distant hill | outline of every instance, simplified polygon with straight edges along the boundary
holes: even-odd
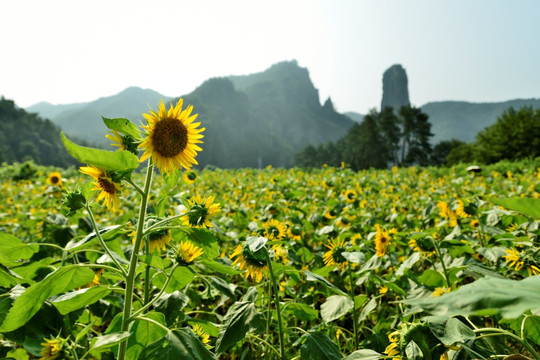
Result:
[[[477,133],[485,128],[494,124],[502,113],[512,106],[516,110],[524,106],[531,106],[534,108],[540,108],[540,99],[517,99],[503,102],[485,103],[474,103],[459,101],[453,101],[431,102],[426,104],[421,107],[422,111],[426,113],[432,126],[431,130],[434,134],[431,142],[435,144],[443,140],[449,140],[453,138],[463,141],[468,142],[474,141]]]
[[[355,112],[346,112],[343,114],[347,116],[356,122],[361,123],[363,120],[365,115],[360,114]]]
[[[28,160],[34,160],[35,163],[42,165],[51,165],[65,167],[72,165],[76,165],[77,161],[70,156],[61,141],[60,134],[60,129],[49,120],[43,119],[34,113],[30,113],[16,106],[14,101],[0,97],[0,163],[4,162],[8,163],[21,162]]]
[[[84,103],[64,105],[53,105],[46,103],[41,103],[31,106],[26,110],[36,112],[44,118],[47,114],[53,114],[50,119],[63,130],[69,136],[82,138],[89,142],[103,145],[111,143],[105,136],[108,130],[103,123],[101,116],[110,118],[119,117],[125,117],[137,124],[142,120],[142,113],[148,112],[149,108],[156,108],[161,98],[166,102],[169,98],[153,90],[136,87],[130,87],[115,95],[107,97],[103,97],[93,101]]]

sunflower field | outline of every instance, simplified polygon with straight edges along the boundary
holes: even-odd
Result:
[[[477,173],[465,171],[465,165],[451,168],[397,168],[354,172],[346,166],[305,169],[195,169],[197,151],[204,151],[203,132],[190,107],[182,109],[182,102],[144,114],[148,123],[140,128],[126,119],[103,119],[111,131],[108,136],[120,150],[114,152],[81,147],[63,136],[64,143],[71,155],[85,165],[78,169],[54,169],[25,164],[0,167],[0,252],[0,359],[288,359],[540,359],[540,162],[534,161],[490,165]]]

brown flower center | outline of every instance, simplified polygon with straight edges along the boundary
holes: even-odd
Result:
[[[105,178],[100,178],[99,177],[98,182],[102,190],[108,193],[113,195],[116,194],[116,188],[114,184]]]
[[[156,124],[152,141],[154,148],[161,156],[169,158],[179,154],[187,147],[188,141],[188,131],[185,125],[178,119],[167,118],[160,121]]]
[[[52,184],[56,184],[60,182],[59,181],[60,179],[56,176],[52,176],[50,179],[50,180]]]

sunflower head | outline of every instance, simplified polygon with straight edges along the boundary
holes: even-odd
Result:
[[[87,202],[85,197],[78,189],[72,192],[68,192],[65,196],[64,201],[62,205],[67,208],[67,216],[70,216],[74,214],[79,210],[85,207]]]
[[[142,126],[146,131],[147,135],[139,146],[145,150],[140,159],[141,163],[151,156],[153,161],[161,172],[169,173],[176,169],[184,168],[187,170],[198,163],[195,159],[197,152],[202,150],[197,144],[202,142],[203,135],[201,134],[205,129],[199,128],[200,122],[194,123],[193,121],[197,118],[197,114],[191,115],[193,108],[191,105],[182,111],[183,100],[181,98],[174,107],[171,102],[170,110],[167,110],[162,100],[157,112],[153,111],[143,115],[147,121],[147,125]]]
[[[184,225],[194,227],[212,227],[213,225],[210,221],[210,217],[220,212],[219,203],[214,203],[214,197],[212,196],[207,197],[203,198],[198,194],[188,200],[188,204],[187,209],[185,213],[186,215],[182,217]]]
[[[197,258],[203,254],[203,249],[195,245],[189,241],[182,241],[179,246],[178,251],[178,255],[177,259],[178,263],[186,266],[190,264]]]
[[[331,267],[339,266],[340,269],[343,269],[347,264],[347,259],[341,254],[346,251],[347,251],[346,247],[346,243],[345,239],[336,238],[330,241],[329,244],[325,245],[329,250],[323,255],[323,260],[326,266],[333,266]]]
[[[194,183],[197,178],[197,173],[193,171],[186,171],[183,175],[183,179],[186,183],[190,184]]]
[[[275,219],[271,219],[264,223],[263,224],[264,232],[264,236],[269,240],[280,240],[284,238],[286,234],[286,228],[285,224],[284,224],[279,221]]]
[[[236,258],[232,264],[233,267],[237,266],[241,270],[246,270],[245,276],[249,279],[251,277],[254,281],[258,282],[262,281],[264,275],[266,275],[268,271],[268,267],[266,262],[266,258],[264,252],[266,249],[262,248],[255,252],[253,252],[250,250],[248,245],[244,244],[245,245],[238,245],[235,249],[231,255],[231,259]]]
[[[138,156],[138,144],[133,136],[129,135],[123,135],[119,133],[115,130],[111,130],[111,133],[104,136],[113,141],[112,146],[120,147],[120,150],[126,150]]]
[[[106,207],[114,211],[117,211],[119,204],[119,199],[118,195],[122,190],[121,183],[121,177],[114,173],[113,172],[109,173],[105,170],[91,165],[79,168],[81,173],[92,176],[96,180],[93,190],[99,190],[101,191],[96,201],[104,200],[103,201]]]
[[[345,201],[349,203],[353,203],[355,202],[357,198],[357,194],[355,190],[350,189],[346,191],[345,191],[343,195],[345,199]]]
[[[198,324],[194,324],[196,325],[193,325],[192,330],[200,339],[201,341],[204,345],[208,345],[210,341],[209,336],[210,338],[210,335],[206,333],[202,327]]]
[[[55,171],[48,174],[47,179],[46,181],[49,185],[62,187],[63,183],[62,180],[62,176],[60,172]]]
[[[376,229],[375,242],[376,254],[380,257],[384,256],[386,252],[387,246],[389,245],[390,241],[389,231],[388,230],[384,230],[377,224],[375,225]]]
[[[62,349],[63,343],[58,339],[44,339],[45,342],[41,343],[42,347],[40,352],[41,356],[38,360],[53,360],[59,358],[62,354]]]

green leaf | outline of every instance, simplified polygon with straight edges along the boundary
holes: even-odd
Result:
[[[377,302],[375,297],[374,297],[365,305],[360,314],[358,318],[358,322],[361,322],[365,320],[371,311],[373,311],[377,306]]]
[[[12,235],[5,233],[0,233],[0,264],[8,267],[12,267],[20,264],[19,260],[29,259],[39,250],[39,246],[26,244],[16,237]]]
[[[184,294],[180,291],[175,291],[169,294],[162,294],[159,298],[154,304],[155,311],[162,313],[165,315],[167,325],[172,325],[178,316],[182,313],[182,309],[189,303],[189,298]]]
[[[306,340],[300,349],[302,360],[341,360],[343,357],[339,350],[338,345],[334,342],[323,332],[310,332],[305,335],[304,336]]]
[[[170,189],[174,189],[181,175],[181,170],[175,168],[172,172],[163,174],[163,178],[165,183]]]
[[[523,213],[524,214],[536,219],[540,219],[540,199],[515,197],[516,198],[493,198],[489,199],[494,203],[508,209]]]
[[[73,250],[81,248],[84,245],[88,246],[92,244],[97,241],[96,231],[89,234],[80,240],[75,242],[71,240],[66,244],[65,249],[68,250]],[[101,238],[105,240],[111,239],[118,234],[123,227],[123,225],[113,225],[105,227],[99,230],[99,234],[103,237]],[[91,243],[88,243],[92,240],[96,240]]]
[[[445,285],[446,281],[443,275],[439,272],[435,270],[430,269],[426,269],[418,279],[419,282],[424,285],[430,287],[441,287]]]
[[[228,297],[233,300],[236,300],[236,296],[234,294],[234,290],[233,292],[234,286],[231,290],[230,284],[224,280],[218,277],[210,275],[210,282],[212,286],[222,294]]]
[[[405,352],[407,356],[407,359],[415,360],[419,359],[423,359],[423,354],[421,348],[417,345],[415,341],[410,341],[407,345],[405,349]]]
[[[171,234],[174,239],[179,242],[185,239],[192,241],[195,245],[202,248],[203,254],[196,260],[212,260],[219,256],[220,252],[219,244],[218,244],[216,236],[210,231],[206,229],[202,228],[181,228],[183,229],[172,230]]]
[[[332,290],[337,293],[344,296],[348,296],[347,294],[338,288],[323,277],[308,271],[307,270],[303,270],[306,276],[306,280],[311,281],[316,281],[325,285],[328,289]]]
[[[264,237],[254,236],[249,236],[251,237],[247,237],[246,242],[249,247],[250,251],[254,253],[263,248],[268,240],[268,239]]]
[[[114,151],[103,150],[80,146],[68,140],[62,131],[61,135],[64,145],[70,154],[79,161],[84,164],[93,165],[102,169],[120,171],[128,171],[137,169],[139,165],[139,161],[136,155],[124,150]]]
[[[179,359],[188,360],[216,360],[215,356],[211,353],[193,332],[188,328],[183,328],[172,331],[168,331],[165,336],[146,347],[141,354],[140,358],[144,359],[163,360],[175,360]]]
[[[121,133],[132,136],[135,139],[140,139],[141,137],[139,129],[136,125],[129,120],[125,118],[106,118],[102,116],[102,119],[104,123],[109,129],[114,130]]]
[[[437,298],[411,299],[403,301],[408,304],[419,306],[429,313],[440,316],[445,316],[449,317],[457,315],[479,315],[477,316],[499,314],[504,318],[516,318],[524,314],[527,310],[540,309],[540,276],[532,276],[520,281],[487,277],[478,280],[470,284],[464,285],[456,291],[445,294]]]
[[[223,323],[220,329],[218,338],[216,342],[216,353],[220,354],[226,351],[236,344],[239,341],[244,338],[248,331],[254,330],[261,333],[265,328],[266,323],[253,302],[235,302],[229,309],[223,320]]]
[[[94,351],[98,349],[103,349],[111,347],[118,344],[128,338],[130,334],[126,331],[127,332],[118,332],[112,333],[105,335],[101,335],[96,338],[97,339],[93,344],[90,350]]]
[[[365,259],[365,254],[361,252],[342,252],[341,254],[344,258],[350,262],[354,263],[359,264],[363,263]]]
[[[310,321],[318,318],[318,311],[310,306],[306,304],[302,303],[294,303],[290,302],[292,303],[287,303],[287,306],[283,310],[284,312],[292,314],[296,318],[300,319],[303,323],[304,322]]]
[[[354,302],[351,298],[347,296],[337,295],[333,295],[328,297],[325,302],[321,306],[321,316],[323,321],[327,323],[339,318],[349,312],[354,306]]]
[[[94,277],[94,272],[87,268],[77,265],[63,267],[58,269],[39,282],[29,287],[17,298],[0,327],[0,332],[7,332],[15,330],[22,326],[39,310],[43,303],[48,297],[59,294],[84,285],[92,281]]]
[[[209,270],[213,273],[217,273],[229,275],[235,275],[240,274],[243,272],[239,270],[227,265],[214,261],[203,260],[198,263],[198,265],[201,265],[205,270]]]
[[[19,283],[20,280],[25,280],[16,277],[10,274],[6,271],[4,269],[0,268],[0,287],[10,288],[15,285]]]
[[[361,349],[363,350],[358,350],[352,353],[348,356],[343,359],[344,360],[375,360],[379,359],[383,355],[375,351],[367,349]]]
[[[95,286],[83,289],[69,292],[56,298],[52,303],[58,310],[62,315],[64,315],[72,311],[79,309],[83,307],[94,303],[107,295],[112,291],[107,288],[99,286]]]
[[[174,272],[170,281],[165,291],[167,293],[171,293],[178,290],[182,290],[186,286],[192,281],[194,277],[194,273],[186,267],[177,267]],[[153,284],[159,288],[161,288],[165,285],[166,277],[162,272],[153,279]]]
[[[444,344],[449,346],[459,342],[465,343],[467,340],[471,340],[476,337],[474,331],[469,328],[469,327],[459,320],[455,318],[450,318],[446,323],[444,337],[440,339]]]
[[[128,339],[126,354],[126,359],[134,360],[138,359],[141,354],[147,346],[165,336],[167,332],[163,327],[153,323],[139,319],[135,319],[129,329],[130,335]],[[162,313],[150,312],[144,315],[147,318],[154,320],[160,324],[165,325],[165,317]]]
[[[395,274],[397,277],[405,275],[404,274],[405,270],[412,268],[417,262],[421,260],[422,257],[420,253],[416,252],[415,252],[401,264]]]

